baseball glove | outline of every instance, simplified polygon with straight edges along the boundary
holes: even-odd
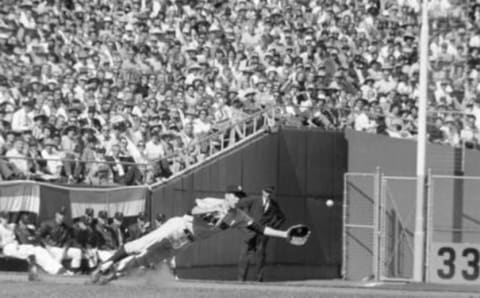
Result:
[[[311,233],[311,231],[307,226],[303,225],[295,225],[290,227],[287,231],[287,242],[288,242],[293,245],[299,246],[303,246],[307,241]]]

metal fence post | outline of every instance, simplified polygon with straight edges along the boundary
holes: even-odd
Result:
[[[342,279],[346,279],[347,272],[346,271],[348,259],[347,261],[347,245],[346,241],[347,225],[347,213],[348,191],[348,178],[349,174],[345,172],[344,176],[343,187],[343,206],[342,222],[343,220],[342,227],[342,266],[341,273]]]
[[[380,186],[380,199],[379,197],[380,213],[379,220],[380,224],[379,255],[379,280],[383,280],[385,277],[385,248],[386,234],[385,225],[386,227],[385,220],[385,213],[386,191],[386,181],[382,174],[379,181],[381,181]]]
[[[380,195],[381,187],[380,183],[382,174],[381,175],[380,167],[377,167],[374,179],[374,216],[373,223],[375,227],[373,233],[374,233],[373,238],[374,243],[373,244],[374,248],[373,257],[373,264],[374,280],[377,281],[379,280],[380,269],[379,264],[380,264],[379,259],[380,247],[379,243],[380,243],[381,230],[380,223]]]
[[[434,183],[432,175],[432,171],[429,167],[427,174],[427,187],[426,191],[427,197],[426,211],[427,217],[426,226],[425,231],[426,229],[425,246],[426,244],[425,255],[425,266],[424,270],[426,279],[427,283],[429,279],[429,270],[428,270],[430,263],[430,250],[432,241],[433,233],[433,214],[434,196],[433,198],[434,192]]]

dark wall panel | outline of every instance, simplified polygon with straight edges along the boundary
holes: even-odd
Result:
[[[276,197],[287,216],[286,227],[292,224],[305,223],[312,226],[315,230],[309,243],[303,247],[294,247],[287,244],[284,240],[272,239],[268,248],[267,263],[275,266],[283,264],[297,268],[308,266],[309,270],[291,272],[291,278],[338,277],[337,269],[340,265],[341,225],[341,212],[335,209],[325,207],[324,198],[341,198],[341,180],[345,171],[346,149],[346,143],[342,134],[336,134],[290,129],[264,136],[228,154],[181,178],[153,190],[152,201],[153,214],[160,210],[170,216],[183,214],[193,207],[195,198],[211,197],[223,197],[224,188],[230,184],[241,184],[250,196],[258,196],[265,185],[275,185],[277,189]],[[177,260],[178,266],[184,268],[201,268],[216,266],[236,266],[244,231],[239,230],[222,233],[202,242],[196,243],[180,255]],[[284,279],[286,275],[277,275]],[[336,166],[344,166],[340,170]]]
[[[223,193],[227,185],[236,184],[242,184],[242,174],[243,160],[241,151],[236,151],[231,154],[225,157],[225,161],[224,165],[218,175],[221,179],[216,181],[212,181],[216,186],[215,190]]]
[[[274,134],[266,138],[263,138],[242,150],[242,186],[247,193],[259,193],[261,189],[267,185],[276,185],[278,156],[277,146],[278,140],[278,135]]]
[[[335,165],[334,166],[334,174],[335,178],[333,182],[334,184],[334,189],[333,193],[338,195],[338,199],[342,199],[344,184],[344,174],[349,167],[348,162],[348,155],[349,145],[347,140],[344,134],[338,133],[334,134],[335,138],[333,153]]]
[[[305,214],[306,223],[311,227],[313,232],[312,237],[312,244],[315,248],[308,251],[306,255],[306,263],[311,264],[323,264],[340,265],[342,256],[341,251],[342,244],[339,236],[342,232],[342,224],[341,220],[342,216],[342,204],[336,204],[331,207],[326,206],[324,200],[314,199],[306,199],[306,216]]]
[[[306,160],[307,158],[306,169],[307,195],[327,196],[332,194],[334,185],[335,175],[335,162],[334,149],[335,139],[332,134],[326,134],[322,137],[317,137],[320,132],[311,131],[307,133]]]
[[[211,186],[210,164],[209,166],[205,166],[198,169],[194,172],[192,173],[193,177],[193,188],[196,190],[203,191],[207,191],[212,189]],[[190,172],[189,174],[186,175],[190,175]]]
[[[279,149],[278,180],[278,193],[289,195],[306,195],[306,171],[305,171],[307,163],[306,152],[306,144],[307,132],[298,133],[297,131],[285,130],[279,135],[278,151]]]

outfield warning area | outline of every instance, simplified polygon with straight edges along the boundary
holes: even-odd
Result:
[[[75,297],[152,297],[156,296],[167,297],[193,297],[197,298],[206,297],[213,298],[227,297],[231,298],[242,297],[270,297],[274,298],[289,297],[312,297],[319,298],[336,297],[340,298],[363,297],[454,297],[458,298],[469,297],[480,297],[480,286],[450,286],[430,284],[387,283],[359,282],[350,282],[338,280],[319,280],[287,282],[261,283],[246,283],[218,281],[202,281],[188,280],[175,281],[159,279],[155,284],[143,278],[134,278],[116,281],[107,286],[87,285],[83,284],[88,280],[85,276],[69,277],[60,277],[42,276],[42,282],[27,282],[24,274],[2,274],[0,276],[0,297],[60,297],[64,298]]]

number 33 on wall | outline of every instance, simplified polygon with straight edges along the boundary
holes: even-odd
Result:
[[[458,284],[478,283],[480,276],[480,245],[477,245],[465,243],[437,243],[433,242],[431,246],[430,253],[429,272],[428,276],[429,282],[442,283],[460,283]]]

